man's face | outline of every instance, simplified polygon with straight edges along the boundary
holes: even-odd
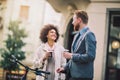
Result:
[[[73,18],[73,22],[72,23],[74,26],[74,30],[77,31],[78,31],[80,26],[79,23],[78,19],[76,15],[74,15]]]

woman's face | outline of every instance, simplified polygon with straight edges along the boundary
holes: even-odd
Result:
[[[49,30],[47,37],[48,41],[49,40],[55,41],[57,37],[56,31],[54,29],[50,29],[52,30]]]

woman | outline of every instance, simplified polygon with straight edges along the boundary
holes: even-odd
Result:
[[[47,78],[48,79],[43,79],[39,76],[36,77],[36,80],[59,80],[60,77],[62,79],[60,80],[64,80],[65,77],[64,74],[60,74],[56,72],[57,68],[61,67],[62,65],[63,67],[63,63],[64,65],[66,61],[62,54],[65,50],[64,47],[63,47],[57,43],[56,43],[59,37],[58,29],[56,28],[57,27],[51,24],[47,24],[49,25],[45,25],[43,29],[41,31],[40,36],[40,40],[44,43],[42,44],[41,44],[36,52],[35,51],[36,56],[34,62],[34,67],[43,69],[43,70],[51,72],[49,73],[51,74],[46,76]]]

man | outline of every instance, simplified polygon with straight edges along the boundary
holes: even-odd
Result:
[[[74,30],[79,32],[74,36],[73,43],[72,41],[71,53],[67,52],[64,52],[63,55],[66,59],[70,59],[68,63],[66,64],[64,68],[58,68],[57,71],[59,73],[68,69],[69,69],[71,77],[69,80],[93,80],[94,70],[94,61],[96,53],[96,39],[94,33],[90,31],[87,25],[88,21],[88,16],[86,12],[85,11],[77,10],[74,13],[73,20],[72,24],[74,25]]]

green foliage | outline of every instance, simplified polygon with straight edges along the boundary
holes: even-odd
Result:
[[[18,21],[13,21],[9,23],[8,31],[9,30],[8,32],[7,39],[4,41],[6,45],[5,44],[5,48],[1,48],[0,51],[2,59],[0,62],[0,66],[3,67],[4,70],[9,70],[7,71],[15,70],[19,69],[19,65],[11,61],[11,55],[13,55],[20,61],[24,59],[25,59],[25,53],[26,52],[22,51],[22,47],[25,46],[25,42],[23,42],[23,40],[26,36],[27,38],[27,36],[24,29],[22,28],[20,28],[19,23]]]

